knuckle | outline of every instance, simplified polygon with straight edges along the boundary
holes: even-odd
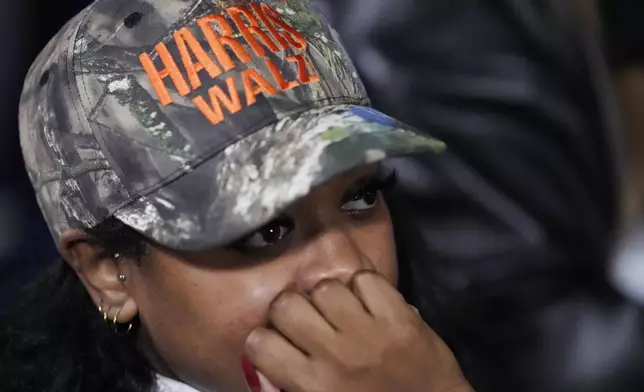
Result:
[[[378,275],[377,272],[369,270],[363,270],[356,273],[353,278],[353,284],[358,286],[371,283],[378,279]]]
[[[271,302],[270,307],[270,313],[273,314],[282,312],[287,311],[297,304],[301,298],[299,294],[290,291],[286,291],[281,293]]]
[[[421,337],[420,331],[411,323],[408,324],[406,323],[400,326],[395,329],[394,338],[394,347],[402,349],[412,346],[416,344],[420,341]]]
[[[338,289],[342,284],[338,281],[334,279],[328,279],[320,282],[316,285],[311,293],[311,297],[315,299],[320,299],[318,298],[323,297],[330,292]]]
[[[368,359],[363,356],[355,355],[348,355],[350,356],[345,356],[341,362],[341,367],[342,371],[346,374],[355,375],[359,375],[367,372],[374,367],[374,362],[378,362],[373,359],[377,356]]]

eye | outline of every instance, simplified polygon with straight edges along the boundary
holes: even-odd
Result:
[[[377,206],[381,196],[380,191],[391,188],[395,185],[397,177],[395,171],[384,173],[380,171],[375,176],[368,180],[364,181],[359,181],[353,189],[345,197],[341,209],[352,215],[366,213],[370,211]]]
[[[379,190],[367,187],[360,190],[351,196],[351,200],[347,201],[341,208],[345,211],[350,212],[361,212],[369,210],[375,207],[379,200]]]
[[[272,221],[263,227],[238,241],[231,247],[234,249],[245,253],[250,252],[264,250],[285,246],[285,241],[294,228],[294,224],[292,220],[287,218],[280,218]]]

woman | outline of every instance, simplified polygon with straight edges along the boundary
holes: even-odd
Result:
[[[26,165],[40,205],[63,259],[30,290],[30,295],[11,320],[2,339],[3,391],[270,391],[471,391],[449,349],[393,287],[404,280],[404,260],[397,261],[391,218],[380,192],[391,185],[395,176],[380,163],[387,157],[441,151],[443,143],[416,135],[400,123],[368,108],[364,89],[334,32],[306,1],[261,1],[239,5],[234,1],[137,1],[99,0],[69,22],[37,58],[26,79],[20,112],[20,136]]]

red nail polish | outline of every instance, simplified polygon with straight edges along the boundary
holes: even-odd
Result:
[[[242,364],[242,368],[245,376],[248,387],[251,392],[261,392],[261,386],[258,374],[257,373],[255,367],[251,362],[246,355],[242,355],[241,360]]]

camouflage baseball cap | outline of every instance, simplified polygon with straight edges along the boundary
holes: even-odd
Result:
[[[224,245],[262,226],[288,205],[322,183],[361,164],[378,161],[391,156],[440,151],[445,147],[440,141],[418,135],[408,127],[368,107],[366,92],[336,33],[307,0],[98,0],[68,22],[39,55],[26,77],[20,110],[20,137],[25,163],[41,208],[55,240],[68,228],[91,228],[112,215],[162,245],[179,250],[197,250]]]

